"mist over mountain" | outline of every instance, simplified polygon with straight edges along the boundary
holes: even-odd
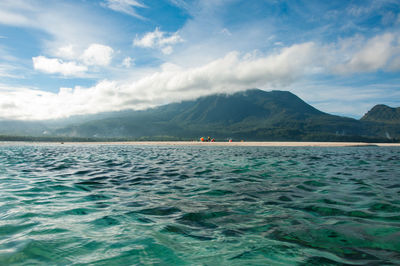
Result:
[[[41,121],[37,122],[33,121],[29,121],[7,120],[0,120],[0,135],[5,135],[28,136],[39,136],[43,135],[47,133],[48,127],[46,124]]]
[[[252,89],[230,95],[218,94],[199,98],[195,100],[169,104],[155,108],[142,111],[126,111],[106,113],[76,117],[60,120],[33,122],[0,122],[1,134],[66,137],[149,140],[153,139],[162,140],[193,140],[203,136],[211,136],[219,140],[230,138],[249,141],[254,140],[331,141],[394,141],[400,138],[399,108],[384,107],[379,105],[375,107],[360,120],[328,114],[320,111],[308,104],[292,93],[285,91],[274,91],[268,92],[256,89]]]

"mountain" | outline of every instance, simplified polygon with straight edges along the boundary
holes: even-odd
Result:
[[[0,120],[0,135],[5,135],[28,136],[41,136],[47,134],[49,129],[48,128],[46,124],[40,121],[38,122],[27,121],[9,120]]]
[[[361,118],[360,121],[367,124],[369,128],[369,133],[373,135],[381,136],[385,137],[390,140],[396,139],[400,139],[400,108],[394,108],[384,105],[376,105]]]
[[[155,108],[142,111],[123,111],[73,117],[67,119],[26,123],[18,121],[20,130],[16,127],[11,131],[0,123],[0,135],[7,131],[17,135],[52,136],[59,138],[123,139],[128,140],[193,140],[203,136],[210,136],[220,140],[231,138],[238,140],[276,141],[280,140],[303,141],[398,141],[400,137],[400,124],[393,119],[393,115],[385,114],[394,110],[376,112],[375,107],[360,120],[328,114],[320,111],[306,103],[294,94],[286,91],[273,91],[269,92],[254,89],[229,95],[225,94],[217,94],[199,98],[195,100],[169,104]]]
[[[163,137],[194,138],[203,135],[211,135],[220,138],[247,136],[255,130],[259,130],[272,123],[280,123],[284,120],[304,120],[312,116],[320,116],[325,114],[305,103],[291,92],[277,91],[267,92],[255,89],[230,95],[220,94],[203,97],[192,101],[186,101],[179,103],[175,103],[144,111],[132,112],[124,116],[97,120],[75,125],[58,130],[57,134],[68,136],[103,137],[131,137],[136,138],[145,136],[152,137]]]
[[[376,122],[393,123],[400,123],[400,107],[398,108],[394,108],[384,105],[376,105],[361,118],[362,121],[372,121]]]
[[[143,111],[127,111],[122,115],[75,124],[53,131],[59,136],[140,139],[196,139],[201,136],[211,136],[221,140],[228,138],[251,140],[304,140],[327,141],[376,141],[399,136],[397,128],[386,128],[383,132],[376,123],[368,121],[364,122],[354,119],[332,115],[320,111],[311,106],[292,93],[285,91],[275,91],[267,92],[255,89],[229,95],[220,94],[203,97],[190,101],[170,104],[156,108]]]

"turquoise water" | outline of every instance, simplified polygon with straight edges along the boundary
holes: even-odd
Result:
[[[383,265],[400,264],[400,149],[387,147],[329,148],[295,147],[191,147],[100,145],[9,145],[0,146],[0,265],[71,265],[295,265]]]

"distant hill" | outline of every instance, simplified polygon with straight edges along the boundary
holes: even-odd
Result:
[[[376,105],[361,118],[362,121],[372,121],[376,122],[395,123],[400,123],[400,107],[398,108],[394,108],[384,105]]]
[[[220,94],[203,97],[192,101],[187,101],[165,105],[160,107],[143,111],[127,111],[123,115],[102,119],[98,119],[58,129],[54,133],[61,136],[84,137],[147,139],[196,139],[201,136],[211,136],[221,140],[228,138],[251,140],[292,140],[339,141],[378,141],[384,139],[396,137],[396,127],[383,130],[375,129],[375,123],[365,122],[354,119],[332,115],[320,111],[311,106],[292,93],[285,91],[274,91],[268,92],[256,89],[252,89],[230,95]],[[387,130],[391,131],[386,134]]]
[[[49,131],[49,130],[46,124],[40,121],[39,122],[31,121],[6,120],[0,120],[0,135],[5,135],[28,136],[39,136],[46,135]]]
[[[360,120],[328,114],[320,111],[306,103],[294,94],[286,91],[274,91],[268,92],[256,89],[253,89],[229,95],[219,94],[202,97],[195,100],[169,104],[155,108],[142,111],[125,111],[81,116],[60,120],[35,122],[23,127],[23,122],[19,122],[25,136],[31,126],[32,130],[30,135],[38,136],[42,135],[47,137],[52,136],[66,138],[145,140],[193,140],[203,136],[210,136],[220,140],[231,138],[239,140],[277,141],[281,140],[294,141],[398,141],[400,137],[400,124],[393,119],[394,115],[376,116],[374,108]],[[12,134],[21,135],[15,126]],[[7,127],[0,132],[7,132]],[[386,113],[390,111],[378,112],[376,113]]]

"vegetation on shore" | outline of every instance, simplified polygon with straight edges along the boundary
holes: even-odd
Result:
[[[308,104],[292,93],[285,91],[277,91],[267,92],[260,90],[254,89],[229,95],[213,95],[190,101],[170,104],[143,111],[125,111],[74,118],[69,121],[35,122],[0,122],[0,141],[70,141],[88,142],[97,141],[175,141],[179,140],[184,141],[198,140],[200,136],[213,136],[216,141],[226,141],[227,139],[251,141],[312,141],[365,142],[387,142],[391,143],[400,141],[400,123],[398,117],[399,109],[382,106],[375,107],[360,120],[328,114],[320,111]]]

